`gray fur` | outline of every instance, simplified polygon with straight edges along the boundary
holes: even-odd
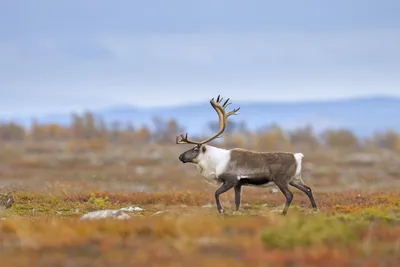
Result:
[[[289,189],[289,185],[293,186],[307,194],[313,208],[317,209],[311,188],[304,184],[301,178],[301,174],[296,173],[299,162],[297,161],[294,153],[282,152],[259,152],[237,148],[229,150],[225,150],[206,145],[198,145],[182,153],[178,158],[184,163],[192,163],[197,165],[199,170],[208,181],[212,180],[214,184],[220,185],[220,187],[215,193],[215,199],[218,210],[221,214],[224,210],[218,197],[234,187],[235,193],[235,198],[236,210],[239,210],[241,199],[241,191],[242,186],[266,187],[276,185],[284,195],[286,199],[285,207],[282,214],[286,214],[293,198],[293,194]],[[229,153],[229,160],[223,170],[219,172],[216,166],[214,173],[208,172],[203,172],[204,168],[201,164],[200,158],[208,159],[212,156],[206,157],[207,153],[214,150],[219,152]],[[209,164],[214,163],[210,159]]]
[[[219,137],[223,133],[226,127],[228,117],[232,115],[237,115],[238,108],[226,113],[225,109],[229,104],[229,98],[222,104],[223,99],[218,96],[216,100],[211,99],[210,103],[218,115],[220,128],[217,134],[205,140],[199,142],[189,139],[187,133],[176,137],[176,144],[196,144],[196,146],[186,151],[179,156],[179,160],[184,163],[194,163],[206,181],[212,184],[220,185],[220,187],[215,193],[215,197],[217,208],[221,214],[224,210],[219,199],[220,195],[233,188],[235,191],[235,198],[236,210],[240,208],[242,186],[251,186],[264,187],[275,184],[281,191],[285,195],[286,201],[285,207],[282,213],[286,214],[293,198],[293,194],[289,189],[289,185],[293,186],[304,192],[309,198],[313,208],[317,209],[311,188],[304,184],[301,178],[301,164],[303,155],[301,153],[273,152],[259,152],[237,148],[229,150],[214,147],[205,144]]]

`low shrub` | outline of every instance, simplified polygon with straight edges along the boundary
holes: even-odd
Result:
[[[286,222],[276,227],[265,229],[262,235],[262,240],[265,245],[270,248],[288,249],[292,249],[296,247],[307,247],[319,244],[329,245],[334,244],[348,245],[358,240],[359,235],[366,225],[364,222],[360,221],[347,222],[333,216],[328,218],[326,215],[315,215],[317,216],[288,218]]]

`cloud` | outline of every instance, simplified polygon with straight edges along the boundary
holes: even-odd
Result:
[[[142,106],[159,105],[173,105],[195,100],[202,101],[217,93],[229,94],[237,99],[293,100],[336,97],[382,93],[400,94],[398,90],[400,66],[400,20],[394,11],[399,5],[396,1],[341,1],[328,4],[310,0],[301,3],[294,1],[290,5],[269,1],[256,1],[246,4],[241,1],[205,1],[191,5],[181,1],[150,1],[145,3],[122,1],[112,5],[105,1],[73,1],[63,2],[38,1],[23,8],[13,2],[8,3],[0,13],[0,68],[0,89],[4,97],[0,98],[0,112],[35,112],[105,106],[120,103],[129,103]]]

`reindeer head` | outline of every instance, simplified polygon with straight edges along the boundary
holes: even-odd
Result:
[[[228,103],[229,98],[225,101],[223,105],[220,104],[223,99],[218,96],[216,102],[213,97],[210,101],[210,103],[217,113],[219,118],[219,122],[220,128],[219,132],[213,136],[207,139],[200,142],[195,141],[188,139],[188,134],[177,136],[176,141],[177,144],[195,144],[196,146],[184,152],[179,156],[179,160],[184,163],[198,163],[202,158],[206,156],[207,151],[210,147],[205,143],[208,143],[215,139],[220,137],[220,136],[224,131],[226,127],[228,117],[232,115],[238,115],[237,111],[241,108],[240,107],[231,111],[226,114],[225,108],[232,103]]]

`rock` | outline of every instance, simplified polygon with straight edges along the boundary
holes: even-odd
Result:
[[[122,208],[119,210],[124,211],[142,211],[145,209],[136,206],[136,207],[131,206],[131,207]]]
[[[123,219],[129,219],[130,217],[129,215],[125,213],[120,210],[98,210],[100,211],[96,211],[90,212],[84,215],[79,219],[84,220],[95,220],[108,218]]]
[[[0,196],[0,209],[8,209],[12,206],[14,202],[14,198],[12,192],[8,192],[6,193],[1,193]]]

